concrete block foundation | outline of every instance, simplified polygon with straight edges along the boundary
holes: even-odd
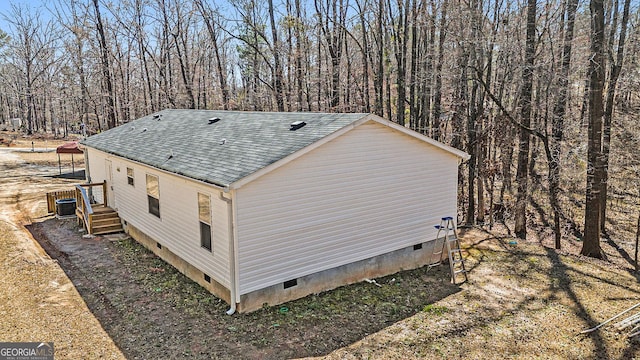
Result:
[[[412,246],[367,259],[344,265],[302,277],[296,278],[297,285],[284,289],[284,283],[278,284],[246,294],[241,295],[238,307],[238,312],[249,312],[257,310],[264,306],[273,306],[304,297],[311,294],[318,293],[362,281],[366,279],[373,279],[405,270],[415,269],[429,264],[434,250],[435,241],[430,241],[422,244],[422,248],[415,250]],[[437,242],[441,246],[442,242]]]
[[[374,257],[293,279],[289,279],[288,284],[291,287],[285,288],[285,282],[239,296],[241,301],[237,304],[237,311],[243,313],[255,311],[265,306],[273,306],[304,297],[308,295],[330,290],[342,286],[392,274],[400,271],[413,269],[427,265],[431,262],[435,243],[433,240],[422,244],[421,248],[416,248],[412,246]],[[132,225],[127,223],[125,230],[131,237],[191,279],[225,302],[230,303],[230,290],[213,279],[208,282],[203,278],[205,274],[173,253],[166,247],[159,248],[156,241]],[[437,244],[441,246],[441,241]]]

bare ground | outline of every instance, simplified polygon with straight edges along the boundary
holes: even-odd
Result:
[[[65,185],[61,180],[40,177],[37,168],[7,164],[3,161],[0,166],[2,212],[0,226],[0,262],[5,286],[0,287],[0,314],[9,321],[0,323],[0,338],[15,341],[54,341],[59,358],[79,358],[80,351],[93,351],[89,357],[166,358],[245,358],[254,359],[316,357],[333,359],[490,358],[632,359],[640,356],[640,346],[608,326],[589,335],[579,335],[580,331],[596,324],[640,301],[638,279],[620,250],[605,241],[608,261],[587,259],[548,248],[546,237],[513,244],[505,228],[496,227],[490,234],[481,229],[466,229],[464,238],[471,280],[461,286],[450,285],[446,267],[424,268],[376,279],[380,287],[367,283],[355,284],[249,314],[224,315],[227,306],[133,241],[123,236],[109,236],[83,239],[73,220],[57,220],[41,216],[44,210],[44,190]],[[569,252],[580,246],[574,238],[567,246]],[[21,225],[26,225],[36,241],[30,238]],[[19,214],[33,214],[30,219]]]
[[[45,212],[46,206],[42,197],[45,191],[70,186],[67,181],[44,177],[50,172],[23,162],[17,155],[0,150],[0,319],[0,340],[5,341],[54,341],[57,358],[109,358],[116,359],[124,357],[86,305],[83,299],[57,262],[48,255],[22,226],[40,220],[36,218]]]

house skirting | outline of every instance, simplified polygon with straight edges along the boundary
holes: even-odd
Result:
[[[412,246],[370,258],[312,274],[296,278],[297,285],[285,289],[282,283],[241,295],[240,302],[237,306],[237,311],[243,313],[254,311],[266,306],[272,306],[346,285],[395,273],[400,271],[413,269],[428,265],[432,258],[435,241],[422,243],[422,248],[416,249]],[[230,290],[212,278],[210,283],[204,280],[204,273],[175,254],[165,246],[158,248],[156,241],[132,225],[127,223],[125,230],[131,237],[191,279],[225,302],[230,303]]]
[[[238,312],[249,312],[257,310],[265,306],[271,306],[304,297],[308,295],[334,289],[338,287],[396,273],[400,271],[414,269],[429,264],[433,253],[435,241],[430,241],[422,244],[422,248],[415,250],[412,246],[377,256],[305,276],[296,279],[297,285],[284,289],[284,284],[282,283],[241,295],[238,307]]]

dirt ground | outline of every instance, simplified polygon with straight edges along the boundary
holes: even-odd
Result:
[[[70,186],[70,181],[48,177],[56,174],[58,170],[25,163],[16,153],[10,152],[5,148],[0,148],[0,319],[0,340],[5,341],[53,341],[57,358],[79,359],[84,358],[125,358],[96,318],[56,260],[51,258],[30,235],[23,226],[41,220],[47,211],[43,196],[45,192]]]
[[[120,234],[84,239],[73,220],[60,220],[45,216],[44,192],[69,186],[69,181],[46,177],[58,169],[42,165],[29,165],[14,154],[0,150],[0,277],[0,314],[6,321],[0,322],[0,339],[8,341],[55,341],[57,359],[128,358],[276,359],[312,357],[334,359],[394,359],[451,358],[488,359],[498,358],[627,359],[640,357],[640,346],[608,326],[587,336],[579,333],[640,301],[638,279],[623,255],[607,242],[603,244],[609,256],[609,261],[587,259],[551,249],[533,235],[528,242],[516,241],[506,235],[506,229],[498,227],[490,234],[481,229],[466,229],[463,243],[466,248],[471,280],[460,286],[451,285],[446,267],[423,268],[377,279],[378,286],[368,283],[355,284],[248,314],[226,315],[227,306],[135,242]],[[569,252],[580,244],[567,245]]]

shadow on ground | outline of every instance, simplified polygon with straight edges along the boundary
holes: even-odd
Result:
[[[73,220],[50,219],[27,226],[33,236],[53,259],[57,260],[96,317],[127,358],[249,358],[260,359],[320,356],[355,342],[392,324],[421,312],[426,306],[457,292],[461,289],[449,283],[448,267],[423,268],[377,279],[379,286],[365,282],[340,288],[248,314],[225,315],[228,305],[215,297],[134,241],[124,236],[109,236],[84,239]]]
[[[69,179],[84,180],[85,178],[85,172],[84,168],[79,170],[74,171],[76,172],[71,172],[59,173],[55,175],[50,176],[50,177],[55,178]]]

